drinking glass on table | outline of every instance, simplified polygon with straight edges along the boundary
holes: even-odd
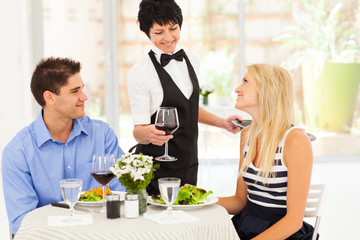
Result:
[[[113,166],[115,163],[115,159],[113,154],[105,154],[103,155],[94,155],[93,157],[92,166],[92,170],[91,174],[94,179],[99,183],[102,185],[103,195],[103,200],[104,202],[103,209],[105,208],[106,196],[106,185],[111,182],[111,181],[115,176],[110,170],[109,168]]]
[[[172,218],[172,204],[176,201],[178,194],[181,181],[181,179],[172,177],[166,177],[164,178],[159,178],[158,181],[159,188],[162,199],[164,200],[167,205],[167,210],[168,216],[166,217]]]
[[[173,134],[179,127],[179,122],[178,118],[177,109],[174,107],[160,107],[158,111],[157,112],[155,122],[155,126],[157,129],[165,131],[165,134],[168,135]],[[168,155],[168,142],[165,142],[165,154],[161,156],[155,158],[156,160],[161,161],[175,161],[178,159],[176,158]]]
[[[82,180],[80,179],[62,179],[61,181],[60,179],[60,184],[62,196],[65,202],[69,205],[70,209],[70,217],[69,219],[65,219],[64,222],[73,222],[82,221],[74,218],[74,206],[78,200],[79,199],[82,188]]]

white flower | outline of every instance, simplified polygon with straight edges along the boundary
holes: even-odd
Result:
[[[144,162],[140,160],[136,159],[134,160],[133,161],[133,166],[136,167],[140,167],[144,166]]]
[[[131,158],[126,158],[122,159],[122,163],[123,162],[127,164],[131,164],[133,161],[133,157],[129,157]]]
[[[153,157],[145,155],[139,154],[133,154],[129,153],[131,154],[124,155],[120,158],[119,158],[114,166],[109,169],[119,178],[119,181],[122,176],[126,176],[127,181],[135,182],[139,180],[144,182],[145,178],[145,175],[148,180],[150,176],[146,175],[147,174],[151,172],[153,168]]]
[[[143,176],[140,172],[134,171],[132,172],[131,173],[131,177],[135,180],[133,181],[140,180],[144,180],[144,177]]]

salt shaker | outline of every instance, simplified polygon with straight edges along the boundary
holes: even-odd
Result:
[[[136,194],[127,193],[125,196],[125,201],[124,205],[125,209],[125,217],[128,218],[135,218],[139,216],[139,206],[138,195]]]
[[[120,195],[114,194],[110,194],[106,195],[106,208],[107,218],[111,219],[120,218]]]

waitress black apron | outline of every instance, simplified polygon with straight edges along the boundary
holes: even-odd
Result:
[[[171,77],[160,64],[156,59],[153,51],[151,50],[149,54],[159,77],[163,91],[163,101],[160,107],[176,107],[177,109],[179,121],[179,127],[173,134],[174,138],[168,142],[168,154],[177,158],[177,161],[167,162],[156,161],[155,158],[164,154],[165,150],[164,146],[157,146],[150,143],[146,145],[138,144],[135,153],[142,153],[145,155],[149,155],[154,157],[154,164],[160,163],[160,168],[154,172],[155,177],[148,186],[147,189],[148,194],[159,195],[158,179],[164,177],[176,177],[181,179],[181,185],[188,184],[196,185],[197,181],[198,163],[197,150],[198,128],[199,89],[198,79],[192,66],[186,54],[184,56],[193,87],[193,92],[188,100],[174,82]],[[156,112],[151,117],[151,124],[155,123]]]

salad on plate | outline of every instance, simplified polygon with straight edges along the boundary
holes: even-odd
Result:
[[[209,202],[208,196],[214,192],[210,191],[207,191],[201,188],[191,185],[184,185],[186,186],[182,186],[179,190],[178,196],[173,205],[194,205],[205,204]],[[165,205],[165,201],[163,200],[161,196],[158,196],[152,195],[152,200],[156,203]]]
[[[95,186],[92,190],[89,190],[85,192],[80,195],[79,201],[85,201],[98,202],[103,200],[103,195],[102,188],[100,187],[96,188]],[[110,189],[106,188],[106,194],[112,194],[112,192]]]

